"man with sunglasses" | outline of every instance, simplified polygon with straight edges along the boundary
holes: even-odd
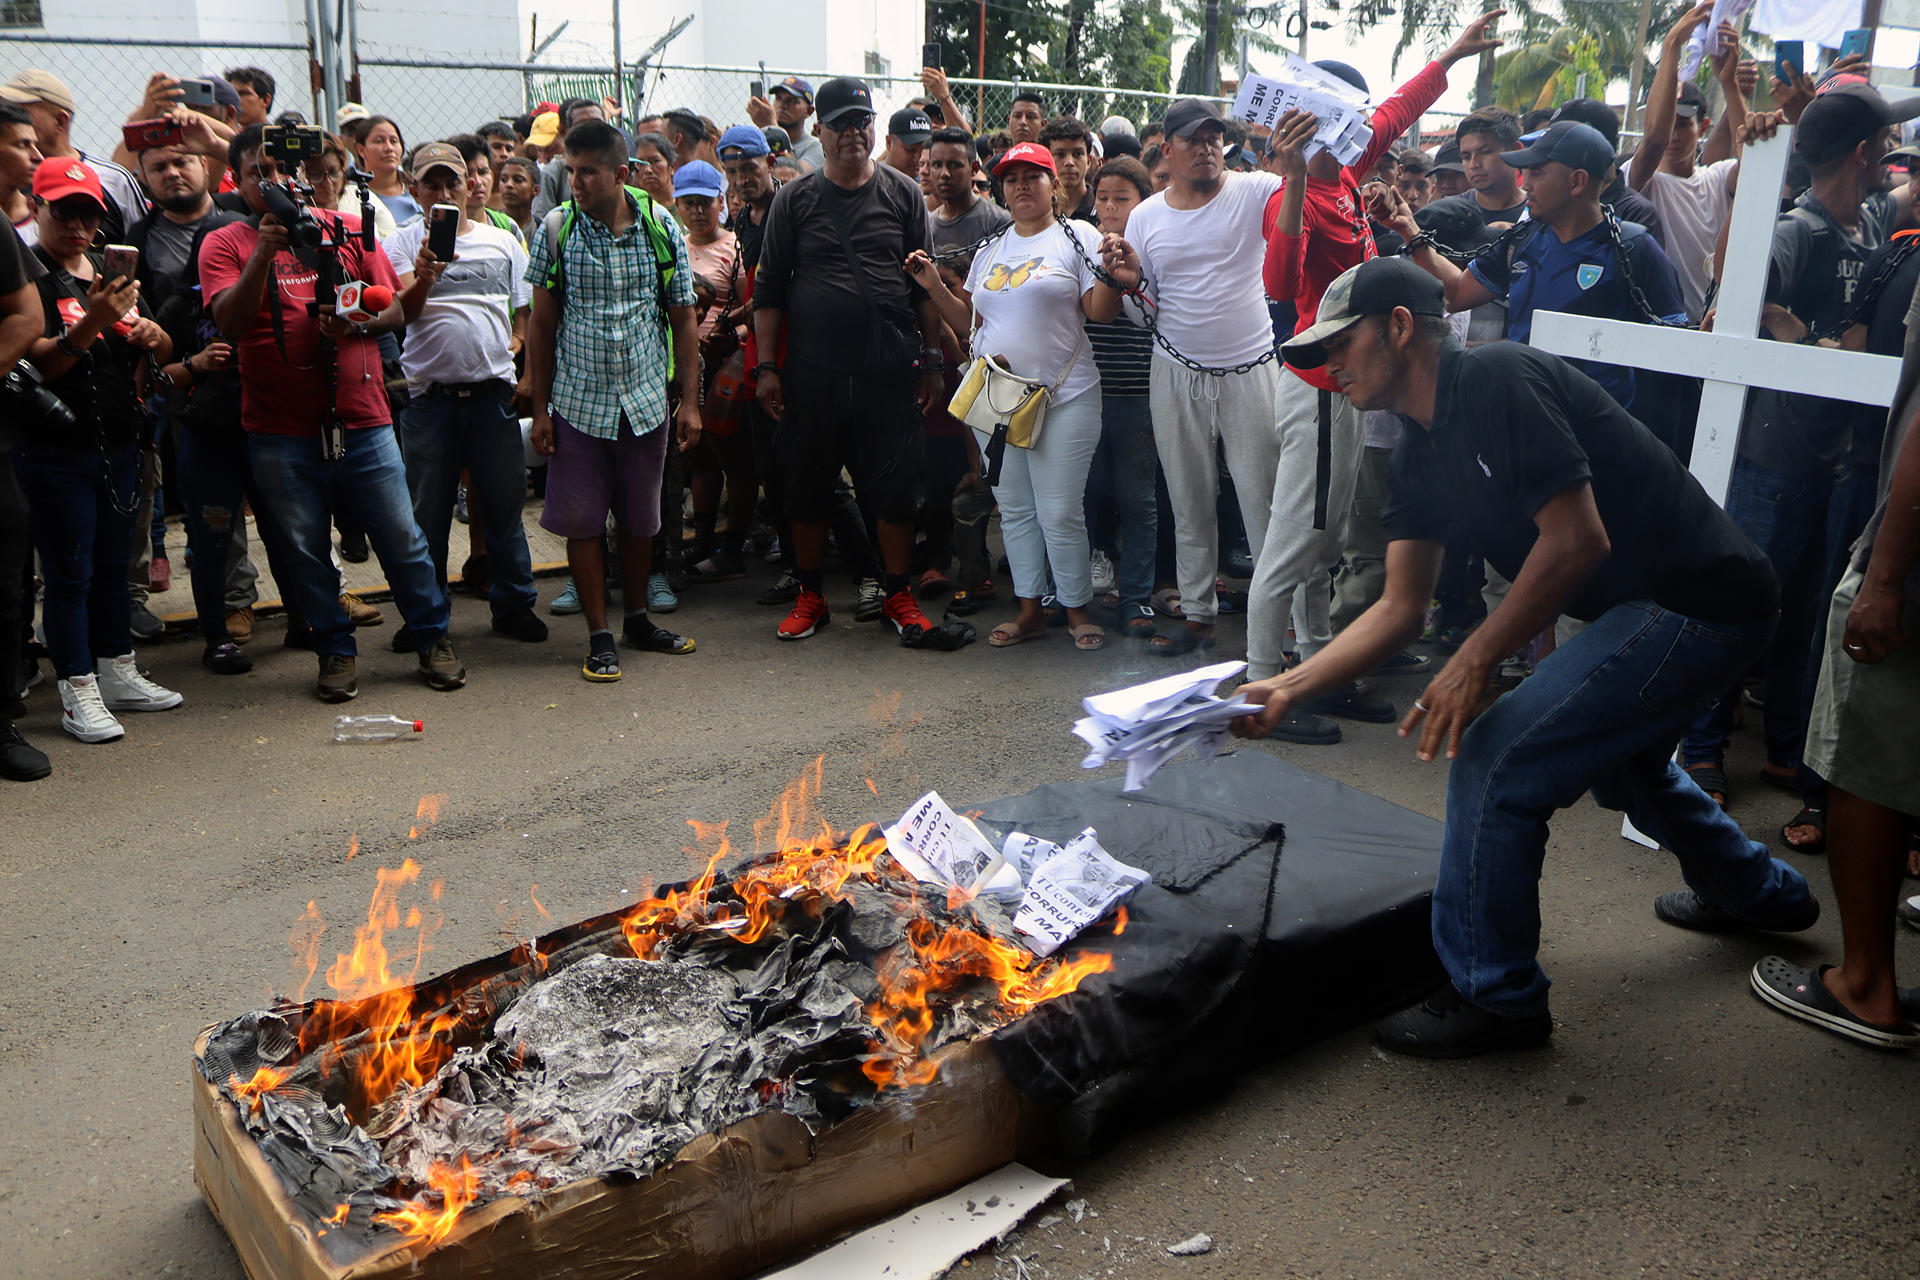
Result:
[[[912,595],[908,579],[923,441],[919,408],[943,391],[939,317],[926,293],[902,270],[908,255],[928,249],[928,216],[916,181],[874,161],[874,109],[871,91],[859,78],[843,77],[824,82],[814,97],[823,127],[824,168],[777,191],[767,218],[754,291],[757,400],[779,424],[776,434],[801,590],[778,635],[792,641],[812,636],[830,617],[822,591],[824,558],[835,479],[844,465],[877,523],[885,574],[882,613],[907,645],[917,645],[934,630]]]

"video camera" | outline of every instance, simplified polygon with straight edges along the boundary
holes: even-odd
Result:
[[[310,126],[265,125],[262,131],[262,154],[276,161],[284,172],[296,173],[305,161],[318,158],[324,153],[325,133],[319,127]]]

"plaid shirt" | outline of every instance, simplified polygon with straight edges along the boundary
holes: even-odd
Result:
[[[640,221],[636,200],[626,196],[636,221],[619,235],[583,212],[576,216],[564,242],[563,302],[550,407],[582,433],[606,440],[617,440],[623,412],[636,436],[658,429],[668,418],[669,338],[659,315],[658,273],[650,235]],[[669,211],[656,206],[673,246],[675,269],[667,300],[670,306],[694,306],[695,298],[686,243]],[[544,285],[553,250],[543,226],[534,236],[526,279],[537,286]]]

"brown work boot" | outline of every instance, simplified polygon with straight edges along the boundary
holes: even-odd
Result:
[[[347,591],[340,596],[340,606],[354,626],[361,627],[381,625],[384,621],[384,615],[381,610],[360,600],[357,595]]]
[[[226,626],[230,640],[237,645],[245,645],[252,639],[254,627],[254,609],[249,606],[238,609],[229,610],[226,617]]]

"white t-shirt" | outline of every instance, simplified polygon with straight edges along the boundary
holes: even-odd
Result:
[[[1687,179],[1657,170],[1641,192],[1657,209],[1665,225],[1665,251],[1677,274],[1689,318],[1698,322],[1704,314],[1706,293],[1711,280],[1711,260],[1720,230],[1731,213],[1732,195],[1729,186],[1738,159],[1728,159],[1696,168]]]
[[[1083,295],[1097,283],[1088,266],[1066,237],[1074,234],[1090,258],[1099,251],[1099,233],[1082,222],[1056,222],[1034,237],[1021,237],[1012,230],[976,254],[965,284],[980,322],[972,347],[975,353],[996,355],[1013,374],[1053,385],[1066,375],[1053,400],[1062,403],[1098,386],[1099,374],[1084,328]]]
[[[1267,201],[1282,186],[1279,177],[1265,172],[1228,172],[1213,200],[1194,210],[1179,210],[1168,205],[1164,191],[1144,201],[1129,216],[1125,236],[1136,250],[1157,304],[1156,326],[1171,344],[1188,357],[1212,366],[1232,366],[1258,357],[1274,346],[1262,277],[1265,243],[1261,228]],[[1168,358],[1156,343],[1155,357]]]
[[[524,280],[529,255],[511,233],[477,221],[456,239],[456,260],[448,265],[430,294],[418,319],[408,325],[400,361],[411,392],[432,384],[467,383],[514,377],[511,349],[511,309],[530,306],[532,286]],[[427,221],[420,219],[402,227],[382,245],[397,275],[409,275],[428,232]]]

